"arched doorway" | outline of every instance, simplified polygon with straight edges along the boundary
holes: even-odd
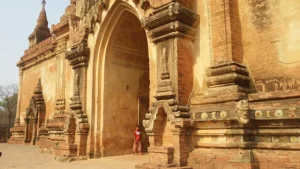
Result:
[[[148,110],[149,104],[149,63],[147,39],[145,31],[141,26],[141,22],[135,15],[128,11],[123,11],[122,15],[119,18],[114,27],[108,43],[105,56],[104,72],[104,79],[102,123],[102,134],[103,156],[120,155],[132,153],[133,137],[133,133],[137,124],[142,126],[141,121],[145,118],[145,114]]]

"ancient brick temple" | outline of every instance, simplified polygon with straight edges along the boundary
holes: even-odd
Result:
[[[43,152],[52,153],[58,161],[68,161],[127,154],[131,153],[135,124],[142,126],[143,136],[143,149],[150,154],[150,162],[136,167],[138,169],[176,168],[211,169],[263,169],[284,168],[295,169],[300,167],[300,55],[300,0],[133,0],[71,0],[59,23],[49,29],[44,2],[35,29],[29,37],[30,44],[18,64],[20,72],[20,85],[16,123],[12,131],[13,135],[9,142],[13,144],[37,144]]]

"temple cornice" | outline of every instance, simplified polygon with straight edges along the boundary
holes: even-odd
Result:
[[[24,54],[21,58],[17,65],[19,68],[24,67],[24,66],[29,64],[35,61],[40,60],[40,58],[44,58],[43,60],[45,59],[44,54],[48,52],[48,51],[53,52],[56,46],[56,41],[54,37],[52,36],[38,44],[35,45],[26,50],[25,50]]]

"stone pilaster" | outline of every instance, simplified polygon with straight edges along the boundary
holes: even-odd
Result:
[[[187,45],[193,42],[196,31],[195,28],[198,23],[199,16],[187,8],[181,6],[181,2],[172,2],[167,5],[160,8],[155,11],[152,16],[145,18],[143,22],[146,29],[148,29],[152,42],[156,44],[157,48],[157,63],[158,75],[157,81],[158,85],[155,97],[158,100],[152,104],[154,110],[160,104],[166,103],[172,110],[172,115],[179,118],[182,117],[189,117],[188,111],[188,107],[185,106],[186,101],[181,96],[181,85],[180,87],[181,76],[179,73],[180,58],[184,56],[184,52],[192,52],[190,51],[183,51],[186,49],[180,49],[179,44],[184,43]],[[192,66],[192,62],[191,65],[185,65],[188,66]],[[150,114],[148,117],[150,118]]]
[[[55,53],[57,61],[56,64],[57,64],[56,81],[56,92],[55,97],[56,101],[55,106],[55,110],[53,114],[52,115],[52,119],[50,119],[48,124],[47,125],[50,131],[50,135],[52,139],[58,141],[58,140],[61,142],[63,138],[64,133],[63,132],[63,127],[65,120],[68,116],[66,111],[65,110],[65,106],[66,102],[65,97],[65,91],[66,77],[65,79],[66,73],[66,62],[67,62],[65,58],[66,48],[68,37],[64,37],[57,40],[56,42],[57,49],[56,47]],[[62,33],[57,31],[56,34]]]
[[[212,66],[208,68],[206,72],[207,79],[206,83],[208,88],[204,93],[204,96],[202,96],[198,99],[193,99],[192,104],[203,104],[223,102],[230,101],[237,101],[246,99],[246,95],[249,91],[250,85],[250,78],[249,73],[247,69],[243,64],[243,53],[241,29],[238,6],[238,0],[214,0],[210,2],[210,6],[212,10],[212,29],[212,41],[213,57],[211,61]]]
[[[212,39],[213,57],[212,61],[213,65],[224,62],[228,62],[228,61],[232,62],[243,63],[243,49],[242,44],[241,25],[239,15],[238,0],[211,0],[210,3],[212,28],[211,26],[212,34]]]
[[[206,71],[206,88],[202,95],[194,97],[191,101],[191,108],[190,112],[194,130],[194,150],[189,155],[189,164],[195,168],[200,161],[200,166],[206,168],[217,168],[221,167],[228,168],[234,168],[242,163],[245,168],[252,166],[252,161],[242,162],[243,153],[249,149],[247,142],[255,139],[247,135],[248,129],[252,127],[250,120],[252,115],[248,99],[248,95],[250,91],[250,76],[247,67],[243,65],[244,60],[243,55],[243,51],[240,20],[239,15],[238,0],[210,0],[211,18],[212,46],[213,54],[211,60],[211,65]],[[215,154],[210,153],[211,149],[215,149],[211,151],[217,151],[221,147],[225,150]],[[222,131],[227,134],[219,134]],[[245,156],[249,156],[249,153],[245,153]],[[196,162],[190,162],[197,158]],[[240,152],[239,149],[245,149]],[[235,159],[231,158],[238,157]],[[207,162],[209,160],[212,162]]]
[[[65,113],[65,84],[66,82],[64,77],[66,76],[65,63],[66,61],[65,56],[67,41],[69,39],[65,38],[60,38],[62,39],[57,40],[57,48],[55,52],[55,53],[57,57],[57,73],[56,92],[56,104],[54,116],[58,115],[58,116]]]
[[[153,43],[155,43],[157,51],[156,53],[157,59],[157,88],[155,96],[156,100],[149,108],[150,113],[146,114],[146,119],[143,123],[150,140],[150,145],[149,152],[156,154],[160,151],[164,157],[161,158],[166,159],[164,163],[169,167],[176,166],[183,166],[187,165],[187,152],[187,148],[183,148],[186,144],[182,144],[184,132],[177,132],[178,130],[182,131],[189,126],[184,120],[189,118],[189,108],[187,105],[187,99],[192,91],[193,77],[193,70],[191,69],[193,64],[193,51],[190,50],[193,43],[196,30],[199,20],[199,16],[183,4],[188,1],[177,0],[179,1],[165,1],[161,2],[162,6],[157,8],[152,15],[143,20],[144,27],[149,31],[149,35]],[[173,140],[173,146],[169,146],[165,145],[162,130],[170,130],[174,127]],[[168,129],[163,125],[165,122],[168,123]],[[176,125],[178,123],[185,123],[181,126]],[[186,70],[187,75],[180,71]],[[149,157],[157,157],[153,155]],[[173,131],[167,131],[171,133]]]
[[[16,113],[15,123],[14,127],[10,129],[12,135],[10,139],[8,141],[9,144],[22,144],[24,141],[25,132],[25,128],[24,124],[21,124],[20,121],[20,109],[22,102],[21,96],[22,92],[23,71],[20,67],[19,69],[19,80],[18,101]]]
[[[20,67],[19,72],[19,85],[18,89],[19,87],[18,96],[18,101],[16,114],[15,125],[18,125],[20,122],[20,109],[22,98],[21,100],[22,87],[23,71]]]
[[[71,99],[70,108],[75,116],[76,120],[76,136],[75,143],[77,146],[77,155],[79,159],[87,159],[87,139],[89,128],[89,126],[87,118],[87,114],[85,113],[86,107],[86,87],[87,71],[87,67],[89,60],[90,51],[87,45],[87,37],[85,36],[83,40],[78,44],[72,47],[72,49],[66,53],[66,59],[70,60],[70,64],[73,68],[74,72],[73,92],[73,96]],[[88,32],[85,33],[88,35]]]

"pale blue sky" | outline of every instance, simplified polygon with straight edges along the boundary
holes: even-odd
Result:
[[[29,44],[28,40],[28,36],[32,33],[36,24],[37,19],[42,6],[41,3],[42,0],[0,0],[0,86],[3,85],[18,84],[18,69],[16,65],[20,58],[23,54],[25,49],[27,49]],[[46,8],[49,25],[49,29],[52,26],[50,25],[58,23],[60,18],[63,14],[65,9],[69,4],[70,0],[46,0]]]

